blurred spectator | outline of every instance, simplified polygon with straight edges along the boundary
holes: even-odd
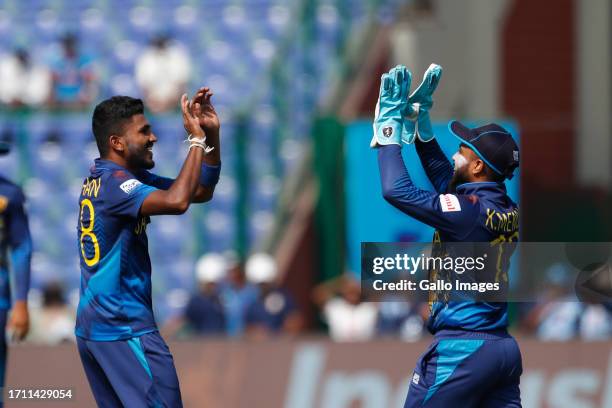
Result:
[[[609,309],[600,303],[587,301],[579,302],[574,292],[574,278],[566,266],[562,264],[553,264],[546,272],[546,280],[548,287],[543,292],[541,297],[528,312],[522,322],[522,328],[535,333],[539,340],[546,341],[565,341],[577,339],[592,341],[597,340],[609,340],[612,335],[612,314]]]
[[[229,259],[228,276],[226,280],[220,282],[219,287],[220,295],[226,319],[226,329],[229,336],[241,336],[245,329],[245,323],[246,313],[251,304],[255,302],[258,296],[258,288],[254,285],[246,281],[244,266],[243,262],[237,259]]]
[[[188,326],[199,335],[223,334],[225,330],[225,320],[223,308],[219,295],[218,286],[218,282],[225,277],[226,271],[226,264],[224,258],[218,254],[211,253],[202,256],[196,264],[196,278],[199,285],[198,292],[191,297],[186,307],[184,315],[184,319]]]
[[[75,341],[74,331],[75,321],[75,311],[66,303],[64,288],[62,284],[58,282],[51,282],[42,287],[42,304],[40,309],[33,309],[31,330],[28,340],[36,343],[52,345]]]
[[[152,40],[150,45],[136,62],[135,69],[136,80],[143,93],[144,100],[149,109],[154,112],[161,112],[177,108],[180,96],[186,91],[191,71],[191,64],[189,56],[183,48],[171,42],[167,35],[159,35]]]
[[[263,253],[258,253],[251,256],[246,263],[246,276],[249,282],[259,286],[259,295],[255,302],[248,307],[246,314],[246,323],[249,334],[257,337],[264,338],[274,334],[284,333],[289,334],[296,334],[302,329],[302,319],[296,307],[294,299],[289,292],[278,285],[278,271],[275,261],[270,255]]]
[[[37,64],[32,60],[29,54],[25,49],[19,48],[13,54],[4,56],[0,60],[0,101],[4,104],[14,107],[27,106],[36,107],[48,102],[51,94],[51,73],[47,67]]]
[[[565,297],[553,302],[549,302],[539,310],[540,314],[536,334],[538,338],[543,341],[566,341],[576,339],[589,341],[608,340],[612,337],[612,315],[603,305],[594,303],[578,302],[575,298],[569,297]]]
[[[94,99],[97,95],[97,75],[93,58],[80,52],[78,48],[78,39],[75,34],[70,33],[65,35],[61,39],[61,45],[62,49],[61,54],[56,57],[52,63],[53,77],[53,105],[66,108],[83,108],[88,106]]]
[[[609,341],[612,337],[612,314],[610,309],[599,303],[593,303],[585,302],[580,305],[584,308],[579,315],[578,335],[580,339],[587,341]]]
[[[353,341],[363,341],[371,339],[374,335],[377,315],[378,311],[376,303],[362,303],[360,284],[354,277],[348,273],[331,281],[320,284],[314,290],[314,301],[322,308],[323,316],[329,327],[329,331],[333,340],[346,342]]]

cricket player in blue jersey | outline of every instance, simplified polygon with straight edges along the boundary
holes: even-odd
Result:
[[[0,337],[0,387],[4,388],[7,352],[7,347],[5,331],[8,330],[10,337],[16,340],[23,340],[29,331],[29,316],[27,306],[27,299],[30,283],[30,266],[32,246],[27,217],[24,207],[25,198],[21,188],[0,175],[0,326],[1,330]],[[9,145],[0,142],[0,155],[8,154],[9,150]],[[0,395],[0,408],[4,405]]]
[[[428,110],[431,106],[431,96],[439,78],[427,74],[417,93],[409,96],[411,74],[404,66],[398,66],[382,76],[371,146],[377,149],[383,196],[388,202],[408,215],[435,228],[434,242],[440,244],[455,242],[486,242],[492,245],[518,241],[518,207],[507,195],[503,180],[511,178],[519,163],[519,150],[510,133],[499,125],[491,124],[471,129],[456,121],[449,123],[450,132],[459,139],[460,147],[453,157],[454,165],[446,158],[430,130]],[[404,408],[423,407],[521,407],[519,382],[522,371],[521,355],[516,341],[508,334],[507,302],[457,301],[430,293],[430,317],[427,326],[434,336],[434,342],[416,363]],[[423,190],[414,185],[401,156],[402,141],[413,141],[421,163],[435,191]],[[510,253],[497,263],[507,273]],[[405,134],[415,132],[415,138]]]
[[[77,311],[76,334],[79,353],[96,402],[101,407],[182,407],[178,378],[171,353],[158,331],[152,309],[151,270],[146,229],[152,215],[183,214],[192,203],[210,201],[220,173],[219,119],[211,102],[212,94],[208,88],[201,88],[190,102],[185,94],[181,99],[183,123],[188,136],[189,149],[180,173],[174,180],[157,176],[147,171],[154,167],[153,148],[157,139],[143,112],[142,100],[117,95],[98,104],[93,112],[92,127],[100,154],[84,182],[79,200],[80,212],[77,228],[81,270],[80,300]]]

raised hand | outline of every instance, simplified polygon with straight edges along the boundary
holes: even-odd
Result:
[[[200,108],[198,102],[189,101],[187,94],[183,94],[180,101],[183,119],[183,124],[185,129],[187,133],[198,138],[203,138],[205,135],[204,130],[201,128],[199,119],[194,115],[193,111]]]
[[[207,87],[201,87],[194,97],[193,102],[191,107],[193,115],[198,118],[200,127],[208,134],[219,131],[220,125],[220,120],[211,101],[213,94],[211,90]]]
[[[433,105],[433,100],[432,96],[436,89],[442,75],[442,67],[436,64],[431,64],[425,73],[422,82],[413,93],[409,96],[404,115],[404,128],[402,134],[402,141],[408,144],[413,143],[417,135],[421,141],[427,142],[433,139],[434,135],[429,113]]]
[[[407,104],[407,100],[411,79],[411,73],[405,66],[399,65],[382,75],[378,101],[375,110],[375,117],[373,125],[373,137],[370,143],[370,147],[375,148],[382,145],[394,144],[401,145],[401,136],[403,124],[402,114]]]

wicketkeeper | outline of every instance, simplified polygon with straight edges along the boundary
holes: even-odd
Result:
[[[371,146],[377,149],[383,196],[390,203],[408,215],[435,228],[434,242],[441,245],[452,242],[489,242],[492,247],[504,242],[518,241],[518,222],[498,223],[498,217],[518,216],[518,207],[507,195],[504,181],[512,177],[519,164],[519,150],[510,133],[495,123],[471,129],[456,121],[449,122],[450,132],[459,139],[460,147],[453,157],[454,165],[446,158],[434,137],[429,116],[433,95],[443,70],[433,64],[426,73],[423,82],[414,93],[409,95],[411,75],[406,67],[398,66],[382,76]],[[421,407],[520,407],[519,379],[522,372],[521,355],[516,341],[508,334],[507,302],[457,301],[441,293],[431,293],[428,328],[435,337],[430,347],[417,361],[404,408]],[[414,185],[401,156],[402,142],[415,146],[422,165],[435,191],[423,190]],[[500,253],[498,279],[505,279],[511,253]]]

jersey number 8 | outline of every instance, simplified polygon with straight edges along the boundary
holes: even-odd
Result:
[[[81,201],[80,216],[80,224],[81,232],[80,239],[81,251],[83,259],[87,266],[91,267],[98,263],[100,258],[100,249],[97,237],[93,232],[95,221],[95,211],[92,202],[88,199],[84,199]],[[86,236],[90,238],[93,245],[94,254],[92,258],[87,258],[85,250],[85,240]],[[85,206],[89,209],[90,217],[89,224],[87,228],[84,225],[83,218]]]

